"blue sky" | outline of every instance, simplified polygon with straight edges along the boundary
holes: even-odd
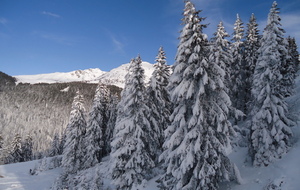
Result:
[[[159,47],[163,46],[166,52],[168,64],[173,64],[181,25],[182,11],[184,7],[183,0],[111,0],[107,1],[101,0],[32,0],[28,1],[20,0],[0,0],[0,71],[13,75],[36,74],[58,72],[66,72],[80,69],[99,68],[104,71],[108,71],[130,61],[139,54],[144,61],[154,62]],[[265,26],[268,13],[272,4],[273,0],[193,0],[197,8],[204,11],[199,15],[207,18],[204,23],[210,23],[209,27],[204,31],[210,37],[216,29],[217,24],[222,20],[228,33],[231,35],[237,12],[243,21],[245,28],[252,12],[256,15],[261,32]],[[296,38],[298,45],[300,41],[300,0],[278,0],[278,6],[281,10],[282,26],[287,32],[286,34]]]

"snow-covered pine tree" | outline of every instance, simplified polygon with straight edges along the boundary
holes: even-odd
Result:
[[[291,38],[290,36],[286,39],[286,43],[287,55],[286,55],[282,58],[287,60],[282,61],[282,66],[281,73],[283,76],[282,84],[285,88],[285,91],[284,96],[287,97],[292,95],[293,93],[294,95],[295,82],[295,78],[296,78],[299,65],[299,54],[297,50],[297,46],[295,40],[295,38]]]
[[[170,78],[171,100],[174,104],[174,110],[170,118],[171,123],[165,132],[166,136],[166,140],[164,144],[165,149],[160,158],[164,160],[167,168],[161,180],[163,189],[176,189],[180,190],[195,189],[217,189],[220,181],[225,180],[229,180],[229,176],[232,169],[232,166],[225,152],[226,146],[229,146],[229,133],[234,132],[227,118],[231,102],[224,85],[225,71],[215,62],[218,56],[211,51],[207,40],[207,36],[201,31],[206,25],[200,23],[205,19],[198,16],[199,12],[190,1],[185,1],[184,17],[183,22],[184,26],[181,34],[174,67],[174,71]]]
[[[282,78],[281,71],[282,51],[285,47],[283,40],[283,31],[280,27],[280,19],[276,1],[275,0],[268,16],[268,21],[261,40],[261,46],[258,50],[259,54],[254,73],[253,88],[252,93],[254,98],[252,116],[250,147],[249,152],[253,159],[253,166],[266,166],[273,161],[282,157],[288,150],[290,143],[290,138],[292,132],[289,126],[291,122],[287,117],[288,112],[287,105],[284,99],[281,89],[283,88],[281,82]]]
[[[66,135],[64,130],[61,135],[60,143],[59,144],[59,155],[62,155],[63,153],[64,147],[66,140]]]
[[[59,155],[60,149],[60,141],[58,133],[55,133],[54,137],[52,141],[51,148],[49,152],[49,156],[51,157]]]
[[[162,145],[164,141],[164,131],[169,124],[169,119],[171,107],[169,93],[167,89],[170,73],[170,67],[166,63],[166,58],[165,53],[162,47],[160,47],[156,58],[156,62],[154,65],[155,69],[150,79],[149,84],[147,88],[147,104],[150,110],[150,121],[154,139],[154,143],[152,147],[154,152],[156,152],[156,156],[155,160],[157,161],[162,149]]]
[[[117,116],[117,106],[119,102],[119,99],[118,94],[114,94],[110,93],[109,103],[108,107],[109,119],[107,125],[107,127],[105,133],[106,140],[105,151],[109,154],[111,151],[111,145],[110,145],[112,141],[114,134],[114,130],[116,122]]]
[[[22,141],[22,154],[25,162],[26,161],[31,161],[33,158],[33,141],[31,135],[27,135],[24,141],[23,143]]]
[[[7,152],[5,147],[4,146],[4,141],[3,143],[4,140],[1,134],[0,135],[0,164],[4,164],[5,162],[6,157],[7,159]]]
[[[217,27],[217,31],[214,33],[214,37],[212,38],[211,43],[212,47],[218,52],[218,57],[216,58],[219,63],[218,65],[226,72],[225,75],[225,83],[227,87],[231,84],[230,78],[231,74],[230,75],[231,71],[232,57],[230,50],[230,42],[225,38],[228,37],[229,37],[229,35],[226,31],[224,25],[223,27],[223,22],[220,22]]]
[[[20,135],[18,134],[16,134],[12,142],[11,147],[9,151],[10,151],[10,155],[8,159],[8,163],[12,163],[23,162],[24,160],[22,148],[22,139]]]
[[[260,46],[260,41],[261,37],[259,34],[258,25],[254,14],[252,14],[250,18],[249,22],[247,25],[247,29],[245,39],[246,37],[245,44],[245,70],[244,68],[245,76],[245,101],[246,105],[244,111],[247,116],[251,110],[251,93],[253,78],[254,71],[258,56],[258,50]]]
[[[245,108],[245,104],[244,100],[245,94],[245,76],[244,49],[244,28],[243,23],[238,14],[237,13],[237,18],[234,25],[234,29],[231,47],[232,57],[233,55],[233,61],[231,65],[231,81],[230,88],[231,92],[230,93],[232,101],[233,107],[243,112],[244,112]]]
[[[79,170],[82,168],[84,162],[83,158],[84,158],[85,149],[83,140],[85,135],[86,129],[85,109],[83,104],[84,100],[83,95],[81,95],[79,91],[77,91],[72,104],[72,110],[71,110],[69,122],[66,128],[66,140],[64,145],[62,163],[63,170],[65,174],[74,174]]]
[[[85,150],[84,159],[84,168],[89,168],[100,162],[102,158],[105,154],[105,142],[106,140],[104,135],[107,127],[108,118],[108,114],[107,110],[108,106],[109,90],[104,84],[100,83],[97,87],[94,98],[92,108],[89,114],[89,119],[87,124],[87,128],[85,138]]]
[[[151,170],[154,166],[154,162],[152,158],[154,153],[150,152],[149,146],[153,141],[150,131],[151,129],[150,123],[148,120],[149,109],[145,103],[144,69],[140,66],[142,62],[139,56],[137,58],[132,60],[130,64],[130,68],[126,76],[125,85],[121,95],[121,100],[118,106],[118,114],[115,129],[115,135],[111,145],[112,148],[111,157],[112,162],[111,167],[113,183],[116,185],[117,189],[131,189],[143,183],[143,180],[148,179],[151,175]]]
[[[297,46],[295,38],[293,38],[289,36],[287,39],[288,43],[288,48],[287,46],[289,58],[288,61],[289,62],[288,65],[292,65],[293,69],[293,74],[292,72],[294,79],[297,77],[297,72],[298,72],[300,68],[299,69],[300,62],[299,57],[298,46]]]
[[[4,140],[1,134],[0,136],[0,149],[3,149]]]

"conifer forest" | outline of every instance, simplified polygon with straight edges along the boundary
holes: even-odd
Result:
[[[0,72],[0,164],[9,164],[45,158],[51,159],[52,164],[63,169],[58,179],[53,182],[52,189],[116,189],[125,190],[142,189],[146,182],[156,177],[157,189],[172,190],[214,190],[221,189],[219,185],[228,182],[242,183],[238,166],[230,157],[230,153],[240,147],[247,148],[248,161],[255,167],[267,167],[286,156],[297,140],[293,133],[299,119],[286,100],[295,94],[296,82],[299,69],[299,53],[295,38],[287,35],[281,23],[280,10],[275,0],[271,6],[263,31],[259,31],[255,14],[249,15],[249,21],[245,24],[237,14],[232,34],[228,34],[222,21],[216,26],[208,25],[205,16],[190,0],[185,0],[175,62],[172,58],[168,58],[163,46],[159,47],[154,66],[154,70],[149,81],[145,82],[145,72],[142,66],[142,55],[138,55],[130,61],[129,69],[125,77],[125,85],[123,89],[110,85],[78,82],[45,84],[16,84],[16,79]],[[109,163],[108,175],[113,185],[109,188],[104,188],[99,166],[104,161]],[[215,32],[211,34],[204,33],[206,27],[215,28]]]

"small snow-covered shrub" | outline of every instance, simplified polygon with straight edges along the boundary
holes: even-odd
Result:
[[[70,177],[69,180],[69,185],[71,188],[72,186],[74,190],[79,189],[77,190],[83,189],[90,190],[103,189],[103,184],[102,179],[99,172],[99,167],[96,166],[79,172],[71,179]]]
[[[103,186],[103,182],[100,171],[100,167],[101,166],[97,165],[96,166],[88,169],[79,171],[75,174],[67,174],[64,172],[57,178],[52,186],[52,190],[62,190],[66,189],[71,190],[109,190],[109,187],[104,188],[106,187]]]
[[[283,177],[276,179],[270,182],[264,189],[265,190],[282,190],[285,183],[285,178]]]
[[[42,159],[35,165],[34,169],[29,172],[33,175],[37,175],[41,172],[53,169],[61,166],[62,156],[56,156],[54,157],[46,157]]]

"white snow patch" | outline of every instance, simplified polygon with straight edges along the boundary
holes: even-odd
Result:
[[[59,91],[63,92],[68,92],[70,87],[71,86],[69,86],[65,88]]]

